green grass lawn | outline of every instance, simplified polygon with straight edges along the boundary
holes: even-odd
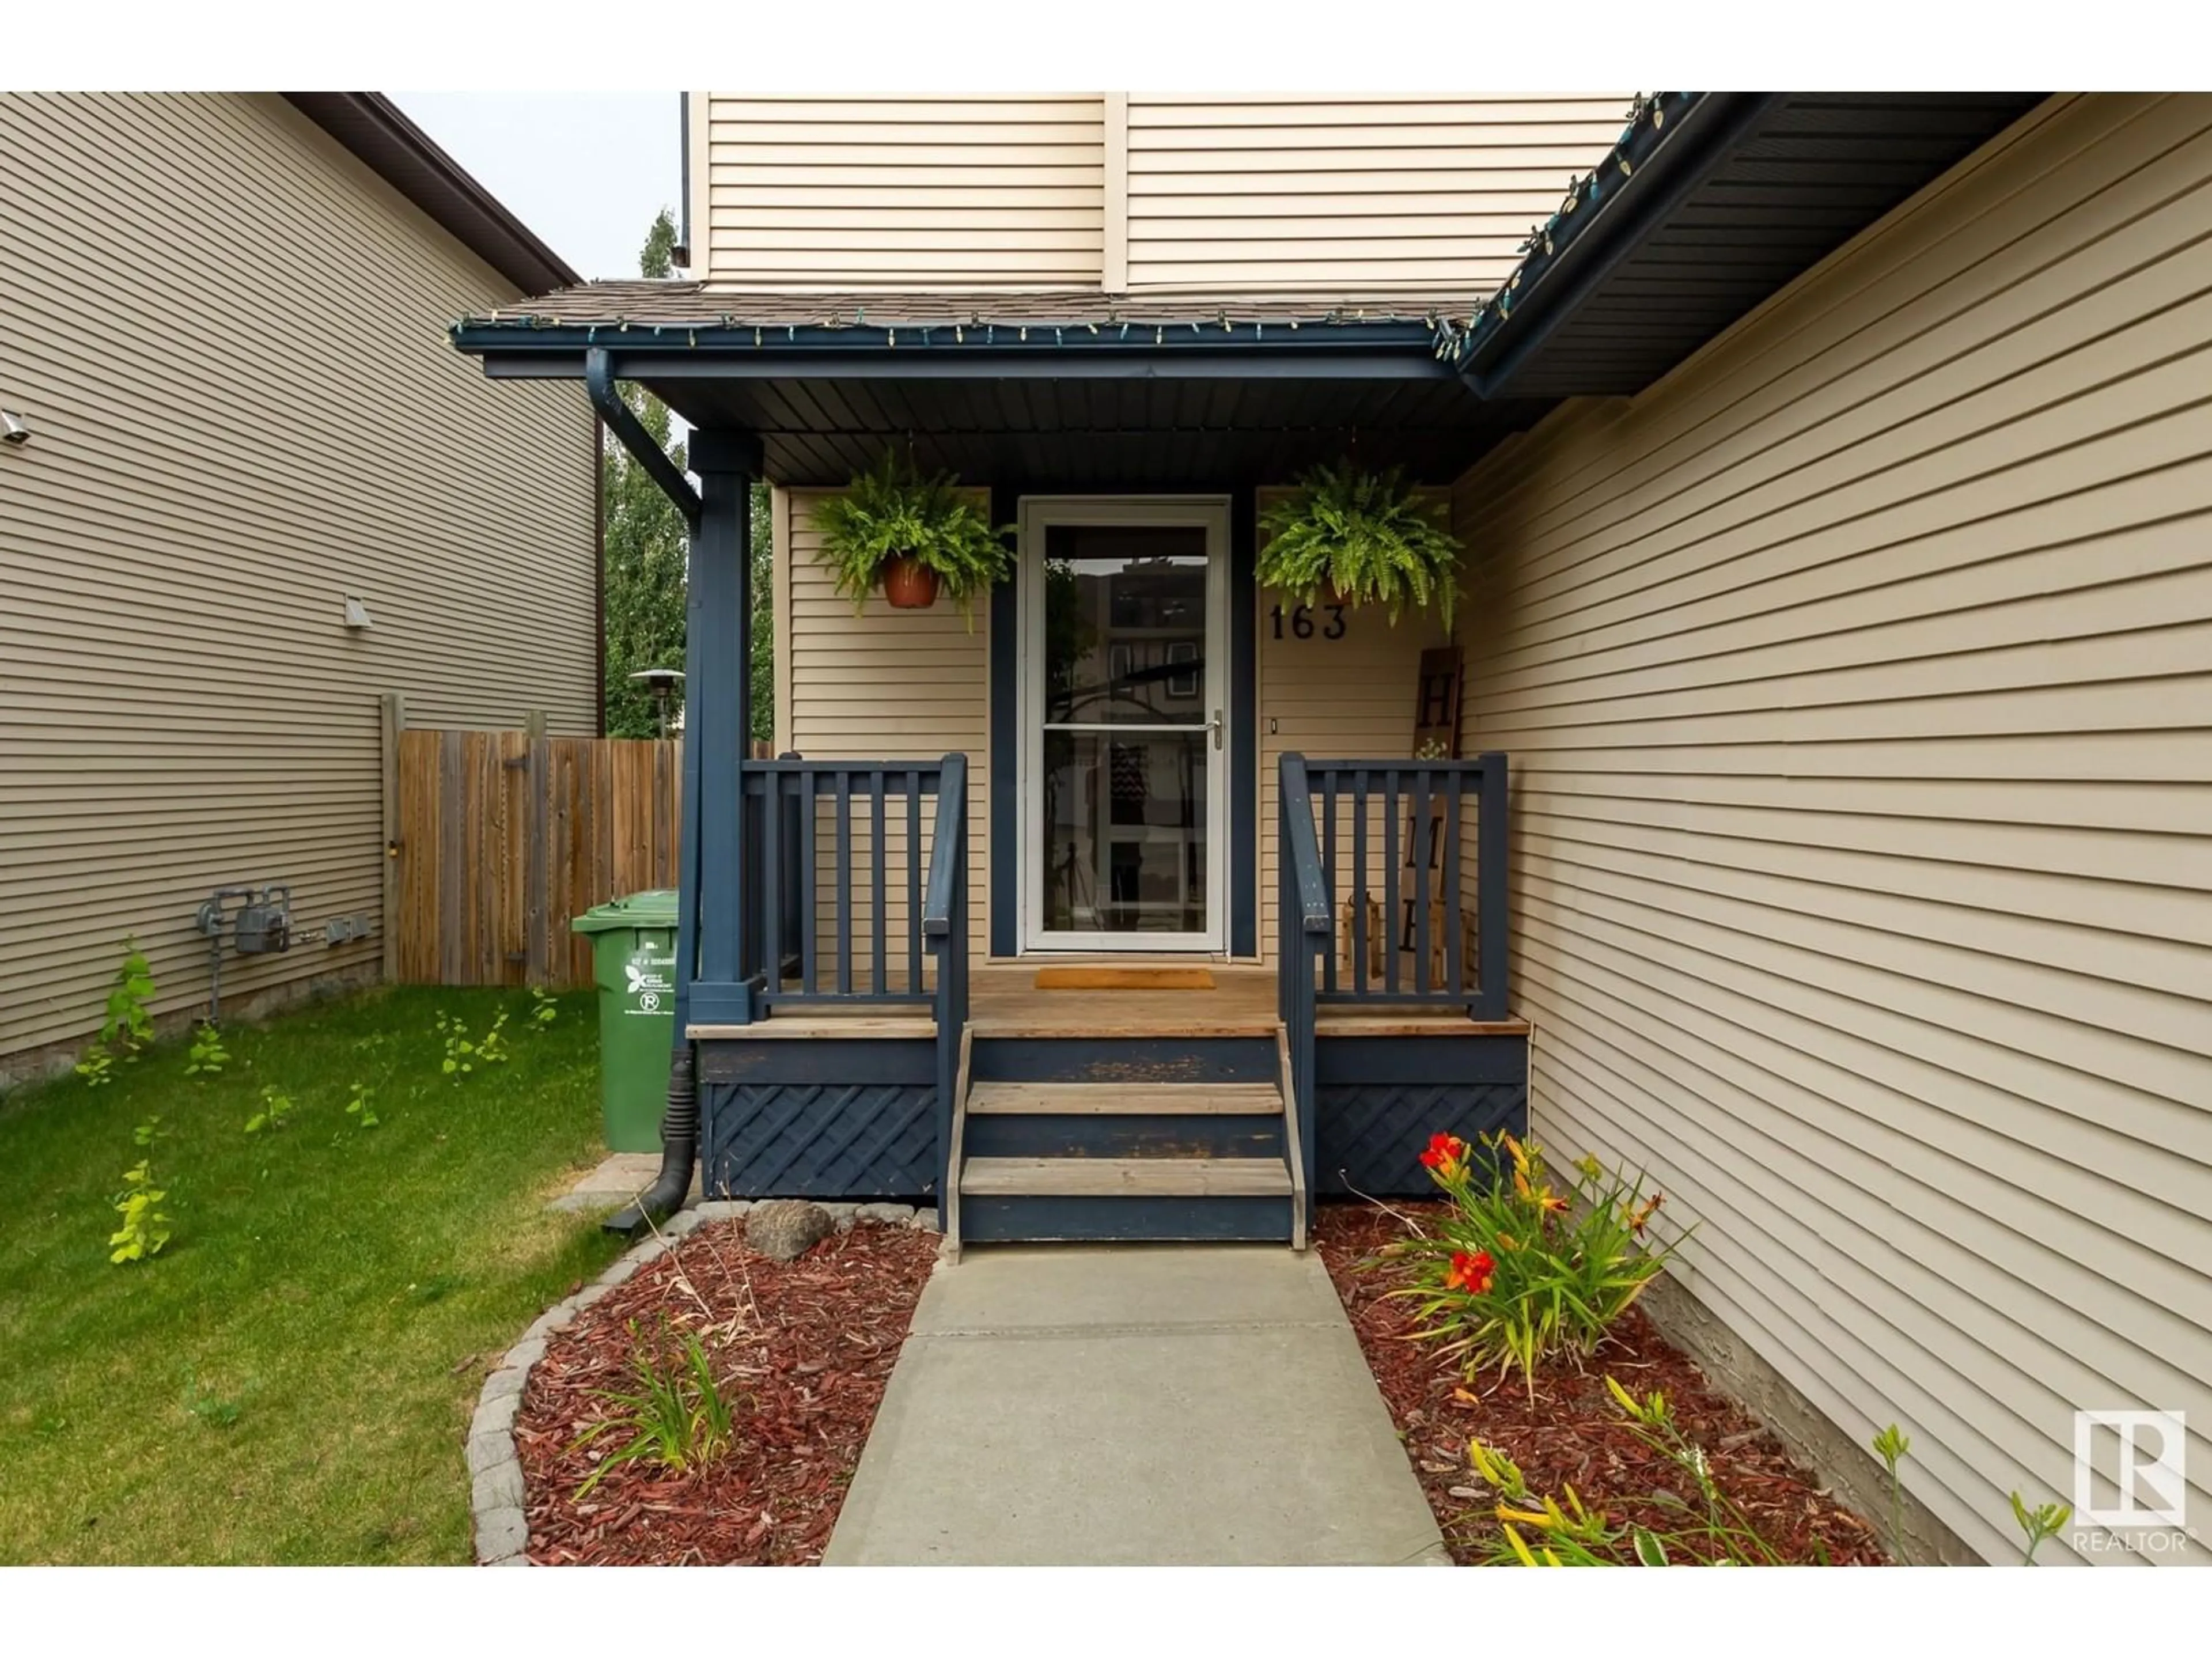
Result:
[[[0,1102],[0,1561],[143,1563],[457,1563],[471,1557],[463,1435],[482,1376],[539,1310],[597,1271],[619,1248],[590,1221],[545,1211],[543,1201],[599,1156],[596,1024],[589,995],[562,998],[550,1027],[532,1028],[520,993],[410,989],[375,993],[224,1034],[231,1061],[216,1078],[187,1078],[182,1042],[157,1045],[95,1090],[72,1076]],[[156,1113],[165,1132],[151,1150],[173,1237],[155,1258],[118,1267],[107,1259],[122,1175],[143,1156],[133,1127]],[[456,1082],[442,1074],[437,1012],[455,1014],[478,1036],[503,1007],[512,1059]],[[282,1131],[246,1133],[270,1086],[295,1104]],[[344,1109],[354,1082],[366,1084],[378,1125],[364,1129]]]

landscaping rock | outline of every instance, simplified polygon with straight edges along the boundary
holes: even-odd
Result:
[[[910,1224],[914,1216],[914,1207],[908,1205],[879,1202],[860,1204],[854,1212],[855,1221],[878,1224],[896,1225]]]
[[[477,1552],[479,1561],[489,1565],[522,1559],[528,1543],[528,1522],[520,1504],[510,1504],[477,1510]]]
[[[516,1447],[511,1431],[500,1431],[494,1432],[471,1435],[466,1444],[466,1463],[471,1480],[491,1468],[516,1461]]]
[[[773,1260],[792,1261],[837,1229],[834,1218],[822,1206],[803,1200],[772,1200],[757,1206],[745,1218],[745,1240],[750,1247]]]
[[[566,1330],[573,1322],[573,1311],[565,1301],[550,1309],[525,1329],[525,1340],[541,1339],[547,1334]]]
[[[521,1510],[525,1503],[525,1483],[519,1462],[513,1457],[490,1466],[475,1476],[472,1484],[472,1505],[478,1515],[507,1508]]]
[[[502,1362],[503,1368],[526,1371],[543,1356],[545,1346],[544,1338],[541,1337],[526,1338],[507,1352]]]
[[[521,1395],[518,1392],[480,1400],[471,1426],[471,1435],[508,1432],[511,1429],[519,1407]]]

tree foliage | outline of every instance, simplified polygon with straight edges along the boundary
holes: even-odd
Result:
[[[628,677],[649,668],[685,665],[687,536],[683,517],[647,473],[610,434],[602,434],[600,477],[604,532],[605,728],[610,737],[645,738],[658,735],[659,710],[651,692]],[[774,728],[768,491],[758,485],[752,498],[752,734],[766,738]],[[668,451],[679,467],[686,465],[686,445],[671,442],[673,420],[666,406],[641,386],[624,383],[617,388],[653,441]],[[665,210],[655,218],[640,255],[641,275],[651,280],[671,277],[677,228]]]

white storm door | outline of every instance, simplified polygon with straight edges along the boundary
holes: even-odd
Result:
[[[1024,948],[1033,951],[1220,951],[1224,940],[1227,501],[1220,499],[1037,498],[1022,503]]]

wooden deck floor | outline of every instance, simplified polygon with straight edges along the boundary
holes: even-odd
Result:
[[[1149,989],[1037,988],[1038,970],[1053,963],[1031,961],[976,963],[970,981],[970,1024],[981,1036],[1269,1036],[1278,1021],[1276,974],[1271,966],[1206,964],[1214,981],[1212,988]],[[932,1035],[935,1027],[926,1010],[890,1012],[860,1006],[849,1012],[817,1009],[789,1012],[750,1027],[693,1027],[696,1037],[915,1036]],[[1316,1026],[1322,1036],[1469,1036],[1526,1033],[1525,1021],[1476,1022],[1456,1012],[1389,1008],[1352,1011],[1323,1006]],[[1171,966],[1194,965],[1179,957]]]
[[[1037,989],[1038,964],[1024,962],[985,965],[974,970],[970,992],[970,1023],[978,1036],[1079,1035],[1272,1036],[1277,1021],[1275,975],[1270,969],[1206,964],[1214,983],[1212,989]]]

